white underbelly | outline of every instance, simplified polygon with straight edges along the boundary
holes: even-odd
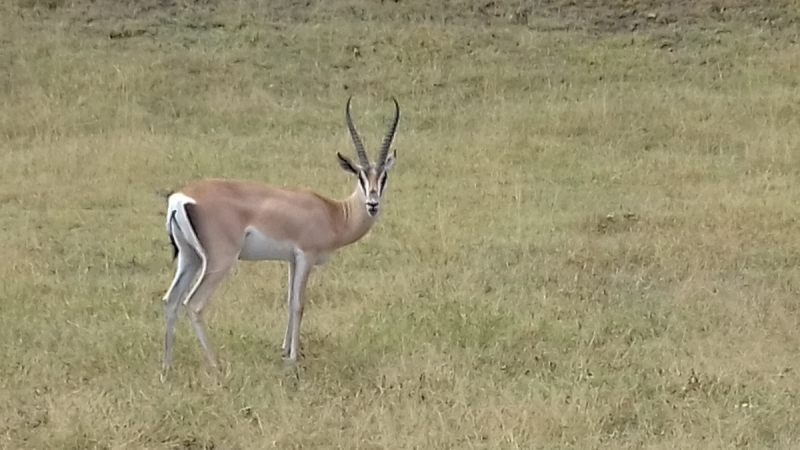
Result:
[[[255,261],[260,260],[277,260],[290,261],[294,259],[296,247],[293,243],[274,239],[269,236],[262,233],[256,229],[248,227],[246,233],[243,247],[238,259]]]

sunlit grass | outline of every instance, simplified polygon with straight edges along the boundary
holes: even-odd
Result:
[[[765,30],[734,21],[720,29],[688,26],[613,35],[538,30],[510,21],[441,20],[441,10],[392,3],[388,11],[357,0],[283,12],[241,3],[212,10],[195,6],[176,14],[108,9],[28,2],[2,6],[0,60],[0,301],[0,443],[3,448],[600,448],[795,448],[798,443],[800,330],[796,247],[800,166],[797,71],[800,59],[792,28]],[[173,371],[165,384],[159,382],[163,319],[160,300],[175,270],[163,224],[164,202],[156,193],[202,177],[228,177],[310,187],[332,197],[345,197],[355,186],[336,166],[335,151],[352,152],[343,122],[344,102],[352,94],[354,119],[369,148],[375,151],[391,112],[390,95],[399,99],[403,115],[396,141],[398,156],[381,219],[364,241],[343,250],[312,274],[301,337],[304,357],[295,367],[284,366],[279,349],[285,325],[285,267],[275,263],[242,263],[214,297],[208,311],[209,336],[226,364],[222,374],[210,374],[187,320],[179,318]]]

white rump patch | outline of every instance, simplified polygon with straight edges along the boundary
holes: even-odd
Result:
[[[196,200],[182,193],[178,192],[171,195],[168,200],[168,209],[166,221],[167,231],[173,238],[179,250],[178,260],[179,270],[173,283],[173,285],[165,296],[166,301],[171,293],[171,291],[177,283],[181,274],[180,268],[182,263],[185,263],[187,256],[180,254],[187,250],[186,245],[190,246],[200,259],[201,265],[197,279],[194,285],[184,299],[182,304],[186,305],[193,296],[203,279],[207,269],[207,258],[204,249],[197,236],[193,226],[187,214],[185,207],[186,204],[196,204]]]
[[[264,260],[273,260],[290,261],[294,259],[296,247],[293,243],[286,241],[280,241],[273,238],[252,227],[247,227],[245,231],[245,238],[242,250],[238,259],[255,261]]]
[[[171,235],[171,229],[170,224],[172,219],[172,215],[178,208],[182,209],[184,204],[196,204],[196,200],[180,192],[176,192],[169,196],[168,201],[168,206],[166,220],[167,233]]]

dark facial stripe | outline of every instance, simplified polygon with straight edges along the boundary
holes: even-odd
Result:
[[[366,176],[362,170],[358,174],[358,179],[359,185],[364,193],[367,194],[368,190],[368,180]]]
[[[387,172],[383,172],[379,178],[378,183],[379,188],[379,192],[382,193],[385,188],[387,182],[388,176]]]

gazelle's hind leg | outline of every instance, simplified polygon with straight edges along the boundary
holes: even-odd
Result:
[[[203,310],[207,304],[210,298],[227,275],[235,262],[237,258],[232,258],[223,262],[213,262],[209,261],[206,271],[200,275],[198,282],[190,295],[184,302],[193,328],[211,366],[218,367],[217,361],[213,353],[205,332],[205,328],[203,322]]]
[[[172,359],[174,336],[174,329],[177,316],[177,311],[181,303],[181,299],[185,297],[193,281],[201,267],[202,263],[198,254],[188,245],[182,239],[178,238],[175,242],[178,249],[177,266],[175,277],[170,287],[164,297],[165,322],[164,349],[164,355],[162,371],[162,377],[166,377]]]

